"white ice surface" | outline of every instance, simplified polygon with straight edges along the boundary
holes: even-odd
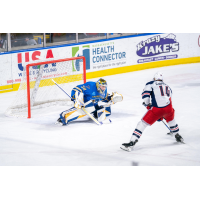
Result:
[[[108,83],[108,92],[116,91],[124,96],[123,101],[112,106],[112,114],[110,118],[114,123],[101,126],[97,126],[90,118],[86,117],[78,121],[73,122],[66,126],[61,127],[54,125],[61,111],[65,110],[69,107],[61,107],[49,108],[39,111],[42,115],[35,112],[32,119],[22,119],[5,117],[4,112],[11,104],[17,92],[3,93],[0,94],[0,166],[132,166],[200,166],[200,108],[199,104],[200,90],[200,63],[158,68],[104,77]],[[147,110],[142,105],[141,93],[147,81],[151,81],[153,76],[158,71],[162,71],[164,75],[164,81],[173,89],[173,105],[176,111],[175,118],[179,126],[180,133],[187,144],[178,144],[175,140],[174,136],[167,136],[168,130],[162,122],[157,122],[152,126],[147,128],[132,152],[126,152],[120,149],[121,144],[129,141],[133,131],[140,120]],[[91,79],[95,81],[98,79]]]

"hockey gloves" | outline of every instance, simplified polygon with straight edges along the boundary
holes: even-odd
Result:
[[[81,109],[81,107],[84,107],[83,93],[78,91],[76,91],[75,94],[75,98],[74,107],[78,109]]]
[[[151,109],[151,105],[149,105],[146,107],[149,111]]]
[[[111,98],[111,102],[114,104],[118,102],[121,102],[123,100],[123,96],[122,95],[117,93],[118,92],[113,92]]]
[[[150,104],[146,105],[143,101],[143,105],[148,109],[146,110],[150,110],[152,107],[152,105]],[[159,122],[163,120],[164,118],[162,116],[161,118],[157,120]]]
[[[152,106],[152,104],[150,102],[147,106],[144,101],[143,104],[147,109],[148,110],[150,110]]]
[[[159,122],[163,120],[165,118],[162,117],[158,120],[157,121]]]

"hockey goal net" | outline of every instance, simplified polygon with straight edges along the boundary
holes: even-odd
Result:
[[[62,59],[40,62],[28,64],[24,68],[21,83],[18,90],[15,98],[12,104],[6,111],[6,116],[23,117],[27,118],[31,118],[31,113],[35,110],[52,106],[61,105],[67,105],[71,104],[71,99],[62,91],[56,86],[52,79],[57,83],[70,95],[72,88],[79,84],[82,84],[86,82],[86,62],[85,57],[81,56],[77,57]]]

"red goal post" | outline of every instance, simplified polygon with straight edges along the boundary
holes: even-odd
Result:
[[[85,84],[86,80],[86,61],[84,56],[79,56],[81,57],[75,57],[71,58],[61,59],[51,61],[41,62],[37,63],[37,65],[42,65],[56,63],[62,62],[75,60],[82,59],[83,59],[83,79]],[[31,118],[31,110],[30,89],[29,71],[29,67],[34,66],[35,66],[35,63],[31,63],[33,64],[28,64],[26,67],[26,74],[28,78],[27,79],[27,95],[28,111],[28,118]]]
[[[31,118],[32,109],[36,110],[36,109],[47,106],[55,105],[55,102],[60,103],[66,101],[71,101],[66,95],[61,92],[53,82],[52,79],[55,79],[57,83],[62,85],[63,89],[64,89],[69,93],[71,92],[72,88],[79,84],[82,84],[86,82],[86,60],[84,56],[69,58],[53,60],[48,61],[36,62],[28,64],[24,68],[22,80],[15,99],[12,105],[7,109],[6,114],[7,116],[24,117]],[[78,60],[82,60],[84,64],[78,64],[79,68],[76,68],[75,62]]]

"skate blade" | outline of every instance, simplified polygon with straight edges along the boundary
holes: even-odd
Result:
[[[55,122],[55,125],[59,126],[63,126],[63,124],[59,122]]]
[[[109,119],[105,119],[107,120],[102,121],[102,124],[109,124],[113,122]]]
[[[131,152],[132,150],[132,148],[128,147],[126,147],[122,145],[120,148],[125,151]]]
[[[180,140],[182,141],[177,141],[177,143],[187,144],[183,141],[185,140]]]
[[[179,142],[184,144],[186,143],[182,140]]]

